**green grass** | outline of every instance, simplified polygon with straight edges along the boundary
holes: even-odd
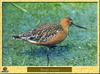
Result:
[[[3,66],[46,66],[47,64],[47,60],[46,51],[47,47],[33,45],[27,42],[23,41],[18,41],[13,39],[12,36],[16,34],[20,34],[31,30],[37,27],[46,23],[49,23],[54,24],[59,23],[60,20],[67,16],[69,16],[73,19],[74,23],[75,23],[81,26],[87,27],[88,30],[85,30],[71,26],[69,30],[69,34],[68,36],[62,43],[58,44],[58,47],[53,48],[50,50],[49,50],[50,66],[93,66],[97,65],[97,3],[14,3],[16,4],[22,8],[23,8],[28,12],[26,12],[21,9],[16,7],[10,3],[3,3]]]

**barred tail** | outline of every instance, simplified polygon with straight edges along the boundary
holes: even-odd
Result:
[[[20,40],[26,40],[28,38],[26,37],[16,35],[12,37],[15,39]]]
[[[21,39],[21,37],[19,36],[13,36],[14,39]]]

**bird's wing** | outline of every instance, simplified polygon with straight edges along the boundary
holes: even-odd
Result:
[[[50,39],[52,39],[52,37],[56,35],[60,30],[61,32],[61,27],[53,25],[45,25],[40,27],[36,29],[35,29],[28,33],[22,35],[25,37],[27,37],[27,39],[32,41],[39,42],[46,42]]]
[[[48,25],[44,25],[36,29],[33,29],[32,31],[22,34],[15,36],[14,37],[15,39],[19,39],[26,40],[34,42],[46,42],[51,39],[58,33],[60,32],[58,31],[62,31],[62,30],[61,26],[57,25],[53,25],[47,24]]]

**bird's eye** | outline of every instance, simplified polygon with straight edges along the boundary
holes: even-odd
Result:
[[[66,22],[71,23],[73,21],[69,20],[66,20]]]

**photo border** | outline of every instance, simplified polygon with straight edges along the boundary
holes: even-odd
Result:
[[[99,10],[100,10],[99,6],[100,8],[100,4],[99,0],[0,0],[0,71],[2,74],[3,70],[7,69],[8,73],[38,73],[36,74],[43,73],[58,73],[56,74],[61,73],[99,73],[100,58],[99,55],[100,57],[100,49],[99,44],[100,46],[99,41],[99,33],[100,29],[99,31],[100,26],[99,25],[100,25],[99,21],[100,15],[99,14],[100,14]],[[44,67],[42,66],[43,67],[39,66],[41,67],[29,66],[2,66],[2,2],[94,2],[92,3],[96,2],[97,4],[98,10],[97,14],[98,13],[98,52],[97,50],[98,54],[98,60],[97,58],[98,61],[97,66],[78,66],[72,67],[74,66],[61,67],[57,66],[59,67],[53,67],[53,68],[45,66]],[[66,70],[66,71],[63,69],[61,68],[65,68]],[[70,71],[68,70],[70,67]]]

